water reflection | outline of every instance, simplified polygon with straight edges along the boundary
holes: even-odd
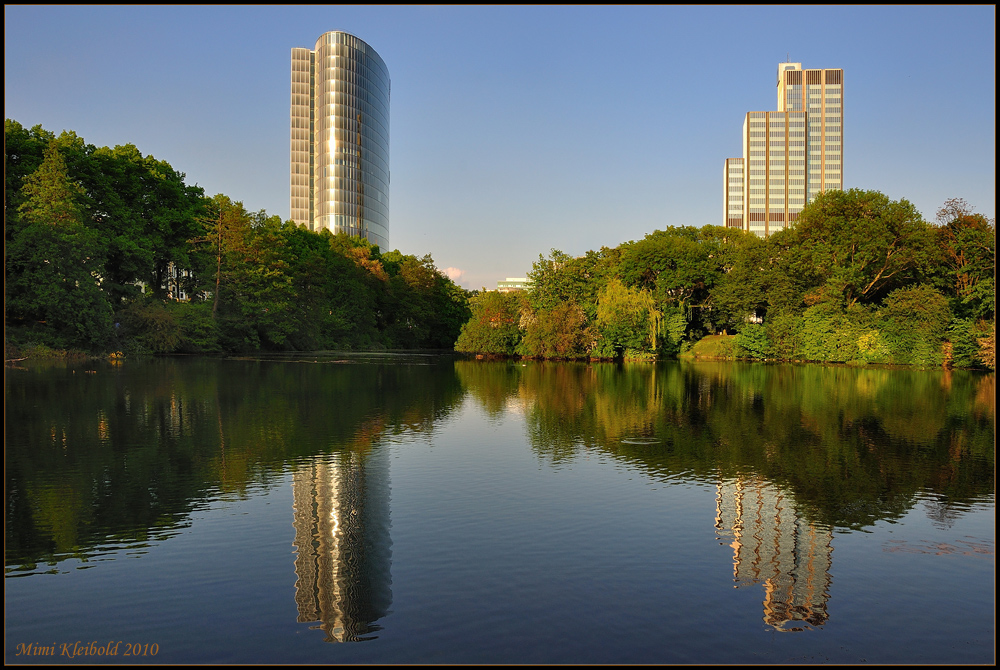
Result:
[[[375,622],[386,615],[392,599],[390,566],[391,560],[389,481],[389,461],[385,450],[377,448],[368,452],[350,451],[338,453],[326,458],[316,458],[298,468],[292,475],[294,503],[296,602],[299,622],[319,622],[317,627],[325,631],[328,643],[375,639],[371,634],[381,628]]]
[[[523,408],[531,448],[545,461],[557,462],[593,448],[637,467],[659,481],[694,480],[712,484],[719,478],[750,472],[791,492],[804,519],[829,526],[861,529],[880,520],[900,518],[926,491],[938,495],[937,517],[960,514],[970,503],[994,497],[995,419],[992,398],[995,376],[968,372],[726,363],[610,364],[456,362],[459,376],[486,412],[495,415],[513,403]]]
[[[14,577],[54,571],[66,558],[87,561],[173,536],[188,524],[192,510],[220,496],[245,496],[251,489],[268,488],[291,467],[320,455],[369,449],[381,434],[428,433],[461,402],[462,391],[450,359],[370,358],[333,360],[310,356],[308,360],[269,361],[261,360],[158,359],[116,365],[100,362],[34,365],[5,373],[5,576]],[[376,477],[388,487],[388,475]],[[362,465],[362,473],[375,466]]]
[[[625,364],[457,363],[459,375],[486,412],[492,415],[513,404],[525,415],[528,441],[540,458],[555,464],[594,449],[640,469],[656,482],[710,482],[717,487],[716,534],[732,551],[734,586],[763,586],[763,620],[776,631],[798,631],[824,625],[829,616],[834,528],[862,529],[880,520],[895,520],[921,502],[935,525],[948,524],[978,501],[992,501],[994,493],[995,376],[958,371],[927,371],[722,363]]]
[[[717,510],[715,525],[719,539],[728,541],[733,551],[733,580],[736,588],[763,583],[765,594],[763,603],[764,621],[778,631],[799,631],[812,626],[822,626],[828,618],[827,603],[830,596],[832,553],[832,533],[830,528],[802,519],[797,513],[792,499],[786,492],[758,477],[740,477],[721,481],[717,488]]]
[[[468,394],[497,422],[514,413],[523,416],[529,445],[542,460],[557,462],[594,448],[661,481],[697,481],[720,486],[720,531],[733,536],[737,582],[765,583],[773,626],[818,625],[826,616],[818,594],[805,599],[795,593],[825,594],[829,586],[781,565],[826,574],[818,557],[831,527],[862,528],[878,520],[897,518],[920,501],[936,525],[947,525],[977,500],[992,498],[994,486],[995,376],[958,372],[712,363],[651,365],[521,363],[373,361],[316,361],[155,361],[118,366],[91,364],[10,371],[6,377],[6,573],[30,574],[72,556],[87,560],[119,547],[133,547],[174,534],[198,503],[220,492],[242,494],[252,485],[265,485],[293,462],[299,618],[320,623],[330,639],[358,639],[370,634],[389,606],[388,465],[376,445],[380,436],[395,432],[428,432]],[[741,506],[752,489],[767,516],[751,517]],[[775,527],[746,530],[748,519],[767,517]]]

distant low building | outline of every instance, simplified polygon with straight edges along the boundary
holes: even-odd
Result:
[[[505,293],[509,292],[525,290],[530,287],[531,283],[529,279],[525,278],[508,277],[503,281],[498,281],[497,286],[497,291]]]

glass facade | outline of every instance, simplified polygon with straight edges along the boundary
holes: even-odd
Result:
[[[326,230],[364,237],[384,250],[389,248],[389,124],[390,78],[385,64],[375,50],[358,38],[345,32],[331,31],[321,36],[313,49],[295,48],[291,52],[290,175],[290,207],[292,220],[313,230]]]

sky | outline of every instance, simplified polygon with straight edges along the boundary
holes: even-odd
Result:
[[[290,49],[313,48],[321,33],[340,29],[361,38],[380,54],[390,71],[390,247],[420,257],[430,253],[438,267],[466,288],[493,288],[506,277],[523,277],[554,248],[574,256],[637,239],[666,226],[721,225],[724,159],[742,155],[741,134],[745,112],[776,110],[776,66],[787,59],[810,68],[844,69],[844,187],[874,190],[913,203],[929,222],[947,198],[964,198],[979,213],[995,217],[995,6],[473,6],[5,6],[5,116],[24,125],[75,133],[94,146],[134,145],[143,153],[168,162],[209,195],[222,193],[254,210],[289,218]]]

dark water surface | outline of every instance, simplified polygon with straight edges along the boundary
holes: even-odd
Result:
[[[164,359],[6,369],[5,380],[5,662],[301,663],[823,663],[993,663],[995,639],[995,376],[962,372],[724,363],[602,364],[481,362],[390,355],[293,357],[271,360]]]

